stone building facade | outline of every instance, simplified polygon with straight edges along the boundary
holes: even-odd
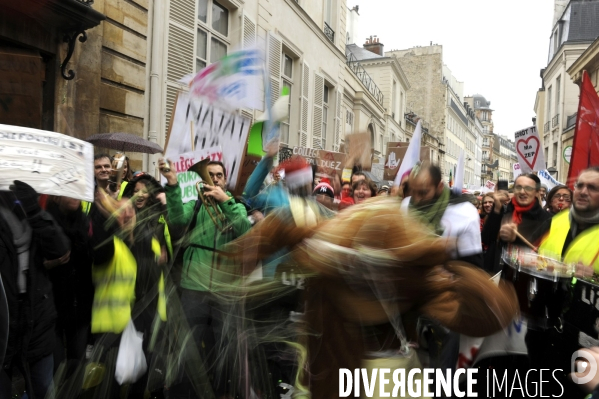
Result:
[[[29,65],[37,65],[40,75],[34,74],[38,80],[33,85],[19,84],[22,90],[35,86],[37,93],[33,101],[36,109],[41,107],[41,119],[37,116],[27,122],[15,120],[14,116],[21,112],[23,104],[16,101],[9,105],[6,113],[0,113],[0,123],[15,124],[59,132],[84,139],[94,134],[120,131],[143,136],[147,117],[146,91],[149,71],[146,67],[149,59],[149,20],[151,12],[148,0],[60,0],[38,2],[34,0],[15,1],[1,0],[0,5],[0,43],[4,54],[2,67],[5,78],[11,69],[10,61],[27,54]],[[24,96],[24,93],[9,93],[6,85],[0,85],[0,98]],[[132,167],[138,169],[142,167],[142,155],[132,154]],[[63,42],[64,37],[71,38],[70,43]],[[70,48],[73,55],[67,60]],[[73,78],[69,74],[69,70],[73,71]],[[62,63],[66,69],[61,70]]]
[[[599,35],[599,0],[572,0],[564,7],[564,1],[555,1],[554,23],[550,37],[548,63],[546,67],[541,71],[542,86],[537,95],[535,103],[536,122],[538,130],[542,139],[548,171],[560,182],[567,176],[569,166],[564,157],[564,153],[571,144],[578,105],[579,88],[566,73],[589,47]]]

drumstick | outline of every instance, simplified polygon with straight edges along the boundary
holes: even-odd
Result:
[[[538,248],[533,245],[518,232],[517,229],[514,229],[516,236],[520,238],[526,245],[530,247],[533,251],[538,252]]]

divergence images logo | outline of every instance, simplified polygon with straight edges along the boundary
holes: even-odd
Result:
[[[574,352],[571,359],[572,369],[572,379],[574,383],[579,384],[585,384],[591,381],[595,376],[597,372],[598,368],[597,363],[594,357],[585,351],[577,350],[579,351]],[[578,376],[587,372],[589,373],[581,377]],[[576,361],[581,358],[585,360]]]

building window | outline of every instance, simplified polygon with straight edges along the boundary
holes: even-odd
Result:
[[[395,81],[393,81],[392,86],[392,102],[391,106],[392,114],[392,119],[394,119],[395,121],[395,116],[397,112],[397,85]]]
[[[329,103],[329,91],[330,91],[329,87],[325,85],[323,92],[323,103],[322,126],[322,138],[321,142],[322,146],[322,149],[326,149],[327,132]]]
[[[284,89],[288,90],[288,114],[287,119],[281,122],[280,127],[280,139],[282,143],[289,144],[289,137],[291,110],[292,88],[292,83],[284,78],[282,84]]]
[[[557,77],[556,82],[556,91],[555,110],[555,114],[558,114],[559,112],[559,108],[561,84],[561,75]]]
[[[209,64],[216,62],[226,56],[228,49],[229,42],[228,38],[229,30],[229,10],[214,0],[199,0],[198,11],[198,23],[196,41],[196,72],[204,68]]]

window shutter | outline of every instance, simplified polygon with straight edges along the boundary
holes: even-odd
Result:
[[[343,87],[338,87],[336,91],[336,102],[335,107],[336,111],[335,116],[335,130],[333,147],[333,151],[338,152],[341,140],[341,136],[343,119],[344,114],[342,113],[344,107],[341,106],[343,95]]]
[[[180,90],[178,86],[167,84],[166,89],[166,118],[165,143],[168,142],[168,136],[173,112],[176,99]]]
[[[302,66],[301,87],[301,95],[300,99],[301,103],[301,115],[300,132],[299,146],[308,147],[308,133],[309,105],[309,85],[310,69],[307,63],[303,62]]]
[[[242,34],[241,40],[243,44],[243,48],[249,48],[255,46],[256,38],[256,25],[244,12],[242,20],[243,25],[241,30]]]
[[[193,30],[195,26],[195,18],[196,14],[195,7],[195,0],[170,0],[170,10],[169,19],[189,29]]]
[[[316,73],[314,75],[314,96],[313,100],[314,105],[313,109],[313,119],[312,142],[312,148],[317,149],[322,149],[322,129],[323,107],[324,77]]]
[[[184,76],[193,72],[194,64],[194,33],[177,25],[169,23],[167,67],[167,81],[176,82]]]
[[[268,39],[268,67],[270,76],[271,98],[271,104],[268,106],[272,106],[280,96],[281,67],[282,49],[282,41],[273,34],[269,32]]]

